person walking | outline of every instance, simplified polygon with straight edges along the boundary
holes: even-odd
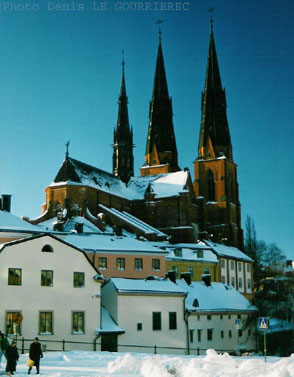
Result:
[[[29,353],[29,358],[34,361],[34,365],[36,368],[36,374],[40,374],[40,369],[39,371],[40,365],[40,358],[44,357],[41,349],[41,345],[37,336],[32,344],[31,342]],[[28,373],[29,375],[33,367],[29,367]]]
[[[14,341],[12,341],[11,345],[8,346],[6,350],[6,356],[7,360],[6,371],[8,374],[13,375],[16,370],[17,360],[18,362],[19,357],[18,350],[16,346],[16,342]]]
[[[1,366],[1,361],[2,355],[4,355],[6,359],[6,351],[9,345],[9,343],[6,336],[1,332],[0,337],[0,353],[1,351],[0,360],[0,368]]]

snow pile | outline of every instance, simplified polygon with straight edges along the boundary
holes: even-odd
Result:
[[[207,350],[206,356],[187,356],[122,353],[73,351],[65,352],[46,352],[41,360],[41,375],[49,377],[294,377],[294,354],[286,358],[272,357],[268,357],[266,363],[263,357],[258,356],[236,357],[232,357],[227,354],[219,355],[213,350]],[[28,354],[20,356],[15,376],[22,377],[26,377],[28,368],[26,364],[28,358]],[[1,373],[5,363],[2,358],[2,367]],[[31,372],[35,375],[35,369]]]

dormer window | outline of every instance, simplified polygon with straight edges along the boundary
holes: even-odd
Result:
[[[49,252],[53,253],[53,251],[54,251],[52,246],[48,244],[44,245],[41,251],[44,252]]]

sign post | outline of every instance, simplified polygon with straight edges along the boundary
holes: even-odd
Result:
[[[266,361],[267,352],[266,347],[266,332],[268,331],[269,327],[270,318],[268,317],[259,317],[258,322],[258,327],[260,331],[264,333],[264,351],[265,363]]]
[[[17,345],[17,325],[21,323],[23,319],[23,317],[21,313],[19,312],[15,312],[17,313],[14,313],[12,317],[13,326],[13,330],[15,337],[15,341]]]

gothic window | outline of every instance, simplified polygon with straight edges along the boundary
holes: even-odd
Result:
[[[214,176],[213,172],[210,170],[209,170],[207,175],[208,191],[208,200],[211,201],[215,201],[215,191]]]

